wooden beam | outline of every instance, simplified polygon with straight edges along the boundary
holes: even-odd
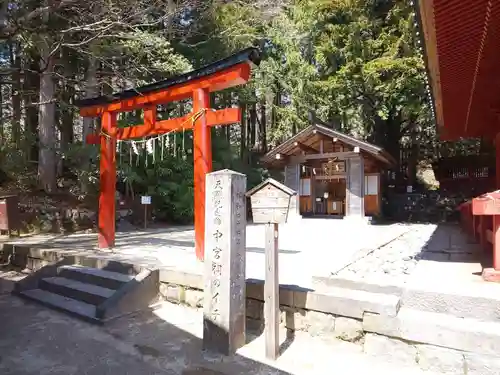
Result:
[[[340,140],[336,137],[334,137],[328,136],[322,133],[317,132],[316,135],[322,140],[334,143],[339,141]]]
[[[332,153],[316,154],[310,155],[306,155],[298,157],[299,161],[323,159],[336,158],[339,160],[346,160],[344,159],[359,157],[359,153],[351,152],[336,152]]]
[[[192,118],[192,114],[187,115],[182,117],[164,120],[159,121],[155,120],[156,114],[153,114],[151,109],[151,112],[145,110],[145,120],[144,124],[132,126],[125,128],[116,128],[115,135],[117,140],[124,140],[162,134],[174,131],[193,130]],[[241,122],[241,110],[238,108],[229,108],[227,109],[212,111],[208,111],[205,113],[207,125],[211,127],[213,126],[226,125]],[[86,144],[96,144],[100,143],[99,134],[89,134],[86,139]]]
[[[173,86],[165,90],[147,94],[107,104],[80,108],[80,115],[84,117],[94,117],[106,112],[125,112],[143,108],[148,105],[169,103],[170,102],[191,98],[195,90],[202,89],[212,92],[218,91],[246,83],[250,77],[250,65],[247,61],[209,76],[194,80],[190,83]]]
[[[317,152],[319,151],[315,149],[300,142],[294,142],[294,146],[299,148],[301,150],[305,152],[319,153]]]

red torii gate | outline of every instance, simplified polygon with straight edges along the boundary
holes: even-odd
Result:
[[[172,131],[193,130],[194,187],[195,229],[195,246],[197,258],[202,260],[204,256],[205,200],[205,177],[212,169],[212,155],[210,126],[225,125],[241,122],[241,113],[239,108],[230,108],[219,110],[210,110],[209,93],[218,91],[246,83],[250,77],[252,63],[260,64],[260,52],[254,48],[249,48],[197,70],[159,82],[107,96],[81,100],[77,103],[82,117],[94,117],[101,116],[101,134],[92,134],[86,139],[87,143],[100,144],[100,187],[98,225],[99,229],[98,240],[98,248],[112,248],[115,244],[116,141],[163,134]],[[165,120],[157,120],[157,105],[190,98],[193,99],[193,111],[187,116]],[[117,129],[116,121],[118,113],[140,109],[144,109],[144,124]]]

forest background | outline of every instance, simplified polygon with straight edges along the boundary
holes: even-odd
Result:
[[[244,111],[241,124],[212,129],[214,169],[230,168],[247,174],[249,188],[261,181],[269,173],[258,164],[260,156],[305,127],[315,118],[339,130],[382,146],[400,162],[403,149],[406,156],[403,180],[412,185],[419,183],[419,170],[425,170],[442,155],[448,156],[486,147],[484,142],[473,140],[450,144],[439,142],[426,93],[426,74],[413,7],[410,1],[397,0],[97,0],[3,0],[0,10],[0,183],[4,190],[15,190],[31,197],[63,197],[81,204],[97,205],[98,177],[98,146],[84,144],[82,140],[100,126],[94,120],[80,118],[75,100],[119,91],[163,79],[203,66],[249,46],[258,46],[264,55],[260,66],[253,70],[251,81],[247,85],[214,94],[211,99],[214,108],[238,106]],[[155,156],[142,147],[136,156],[127,147],[118,150],[119,190],[136,195],[152,195],[157,218],[180,223],[191,222],[193,214],[193,184],[192,135],[186,132],[169,135],[161,147],[155,147]],[[190,112],[191,103],[187,101],[161,106],[159,114],[163,119]],[[120,125],[139,123],[142,113],[136,110],[120,117]]]

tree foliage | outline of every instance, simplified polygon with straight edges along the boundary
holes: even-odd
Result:
[[[194,69],[253,44],[262,50],[263,61],[253,72],[251,82],[247,85],[213,95],[214,106],[223,108],[238,105],[244,110],[242,124],[213,130],[214,168],[231,168],[247,173],[251,185],[258,183],[267,173],[258,164],[259,156],[308,125],[312,116],[338,129],[381,145],[398,158],[400,146],[413,148],[413,163],[429,160],[439,145],[425,95],[425,68],[417,46],[413,10],[406,0],[237,0],[140,0],[61,0],[55,1],[9,0],[3,2],[0,11],[0,159],[3,169],[14,176],[37,168],[38,186],[50,193],[58,189],[57,182],[68,168],[78,178],[79,196],[96,192],[98,157],[95,146],[84,145],[81,140],[99,126],[91,119],[81,119],[74,104],[76,99],[104,94],[152,82]],[[153,164],[152,155],[130,158],[130,148],[124,147],[117,157],[133,161],[120,163],[120,181],[136,193],[150,193],[157,203],[157,217],[182,222],[190,220],[193,212],[192,141],[188,134],[169,135],[170,142],[162,159],[157,148]],[[185,114],[192,108],[189,102],[167,104],[160,108],[160,117],[166,118]],[[131,112],[120,117],[121,126],[136,124],[141,121],[141,113]],[[445,147],[461,152],[463,144]]]

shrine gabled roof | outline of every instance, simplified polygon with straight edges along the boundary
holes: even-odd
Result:
[[[109,95],[105,95],[76,101],[76,105],[81,108],[93,106],[113,103],[151,93],[166,90],[175,86],[182,85],[194,80],[209,76],[213,74],[241,63],[246,62],[250,62],[256,65],[260,64],[261,56],[260,52],[257,48],[251,47],[198,69],[160,81],[155,82],[147,85],[123,91]]]
[[[297,194],[297,192],[276,180],[271,178],[267,179],[248,191],[244,194],[248,197],[252,196],[255,193],[267,185],[272,185],[289,195],[292,196]]]
[[[378,160],[388,165],[393,165],[396,163],[393,157],[382,148],[373,144],[366,142],[319,124],[313,124],[304,129],[281,144],[277,146],[262,157],[261,161],[265,164],[270,164],[276,161],[276,154],[291,155],[298,149],[295,145],[296,142],[303,143],[318,133],[326,137],[332,138],[337,138],[340,142],[353,147],[359,147],[360,150],[369,154]]]
[[[442,139],[453,140],[463,137],[493,136],[500,131],[500,50],[499,46],[500,34],[500,0],[417,0],[417,19],[420,24],[424,46],[424,55],[428,70],[438,129]]]

